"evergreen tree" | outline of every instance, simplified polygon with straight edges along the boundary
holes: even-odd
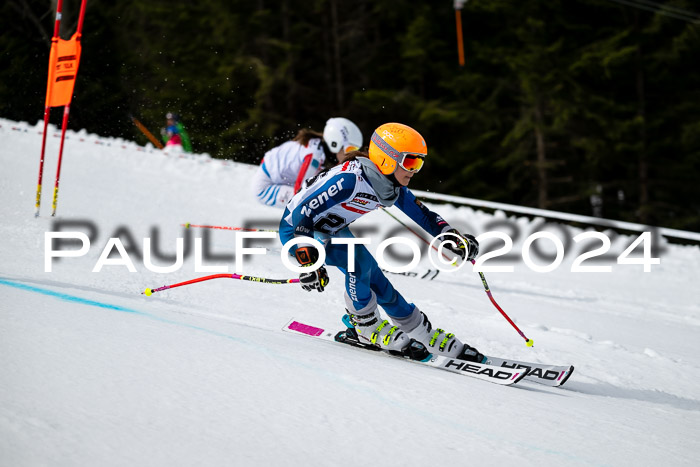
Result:
[[[700,186],[694,179],[700,164],[700,60],[700,26],[605,0],[518,2],[510,0],[476,0],[466,3],[463,13],[466,66],[458,67],[452,2],[400,0],[255,0],[205,0],[178,5],[161,0],[115,2],[88,1],[83,38],[83,51],[69,127],[148,143],[128,118],[133,114],[157,134],[168,111],[180,114],[190,134],[195,152],[257,164],[266,150],[292,137],[301,126],[321,130],[329,116],[346,116],[357,123],[368,139],[373,128],[393,120],[414,126],[427,140],[431,160],[412,186],[472,197],[700,231]],[[34,122],[42,118],[55,4],[37,0],[10,0],[0,5],[0,117]],[[64,38],[75,29],[80,0],[64,2]],[[668,0],[663,3],[690,10],[698,8],[691,0]]]

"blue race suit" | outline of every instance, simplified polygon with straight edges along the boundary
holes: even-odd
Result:
[[[279,234],[283,244],[296,237],[314,237],[326,246],[326,264],[335,266],[346,275],[346,291],[356,310],[362,309],[371,301],[373,292],[379,304],[391,318],[405,318],[413,312],[414,305],[408,303],[384,275],[375,259],[364,245],[355,245],[354,273],[348,271],[348,246],[330,243],[330,237],[355,238],[347,226],[361,216],[386,205],[394,204],[409,217],[434,237],[450,229],[450,225],[436,213],[430,210],[418,201],[407,187],[396,187],[394,199],[388,202],[385,196],[381,198],[370,181],[371,177],[377,183],[387,179],[378,179],[376,174],[366,174],[376,166],[354,160],[337,166],[307,181],[306,185],[288,203],[280,223]],[[296,250],[296,246],[290,249],[291,255]]]

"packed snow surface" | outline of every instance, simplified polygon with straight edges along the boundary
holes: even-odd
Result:
[[[240,240],[246,248],[265,248],[265,255],[249,255],[236,271],[236,231],[184,228],[184,223],[276,229],[282,211],[258,204],[247,186],[256,167],[197,155],[170,154],[122,140],[69,131],[65,145],[56,218],[50,216],[60,132],[50,127],[40,217],[33,217],[43,127],[0,119],[0,391],[0,466],[141,465],[697,465],[700,434],[700,247],[675,245],[655,237],[659,262],[644,273],[642,265],[617,264],[615,259],[637,237],[605,232],[613,242],[604,260],[584,260],[582,266],[609,265],[612,272],[570,272],[578,255],[602,246],[601,240],[578,243],[571,240],[583,230],[543,224],[542,219],[484,212],[451,205],[428,204],[452,224],[477,234],[501,229],[515,241],[506,261],[492,260],[485,265],[513,265],[513,272],[485,272],[495,299],[535,345],[530,349],[490,302],[473,267],[438,273],[425,255],[412,274],[387,274],[400,292],[427,313],[434,325],[450,331],[488,355],[576,366],[572,379],[559,389],[526,382],[505,387],[283,332],[281,328],[291,318],[328,329],[342,329],[344,277],[331,267],[331,282],[324,294],[304,292],[297,284],[272,285],[219,278],[144,296],[142,291],[222,271],[279,279],[297,277],[281,263],[279,240]],[[538,230],[553,232],[568,247],[562,263],[550,272],[537,272],[520,258],[525,238]],[[374,212],[353,226],[356,234],[371,238],[370,251],[391,234],[420,241],[386,213]],[[85,232],[92,241],[85,255],[46,260],[47,232]],[[100,258],[111,238],[119,237],[128,259],[113,246],[110,258]],[[181,267],[175,257],[178,237],[189,247]],[[550,239],[536,241],[547,256],[556,252]],[[197,237],[206,245],[200,259],[193,252]],[[554,256],[532,258],[535,265],[546,266]],[[79,250],[80,242],[60,246],[62,252]],[[408,256],[408,247],[395,246],[395,252]],[[408,222],[394,207],[389,212]],[[493,249],[504,244],[492,239]]]

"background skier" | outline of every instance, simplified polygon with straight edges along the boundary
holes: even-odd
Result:
[[[273,206],[284,207],[294,194],[299,191],[304,180],[315,175],[322,170],[327,158],[335,154],[339,163],[345,158],[345,154],[358,149],[363,145],[363,139],[362,134],[357,126],[351,121],[345,118],[331,118],[326,123],[323,134],[307,129],[300,130],[294,139],[272,149],[266,153],[253,179],[251,187],[254,194],[262,204]]]
[[[161,130],[161,134],[163,138],[166,148],[174,146],[181,146],[184,152],[191,153],[192,149],[190,138],[183,124],[181,123],[179,115],[169,112],[166,115],[166,127]]]

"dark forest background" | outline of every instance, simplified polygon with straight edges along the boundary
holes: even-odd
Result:
[[[129,118],[132,114],[157,134],[164,124],[166,111],[179,113],[190,134],[195,152],[207,152],[215,157],[254,163],[270,148],[292,137],[300,127],[322,130],[327,117],[344,116],[358,123],[367,141],[374,127],[395,120],[419,129],[429,145],[429,164],[411,184],[412,188],[695,231],[700,230],[700,24],[605,0],[470,0],[462,11],[466,65],[458,65],[455,17],[452,0],[202,0],[190,2],[122,0],[115,2],[88,0],[83,35],[83,53],[68,127],[148,143]],[[0,7],[0,117],[34,123],[42,119],[55,1],[5,0]],[[61,36],[67,39],[76,29],[80,0],[65,0]],[[700,12],[697,0],[658,1],[668,7]],[[52,123],[60,124],[60,110],[53,110]]]

